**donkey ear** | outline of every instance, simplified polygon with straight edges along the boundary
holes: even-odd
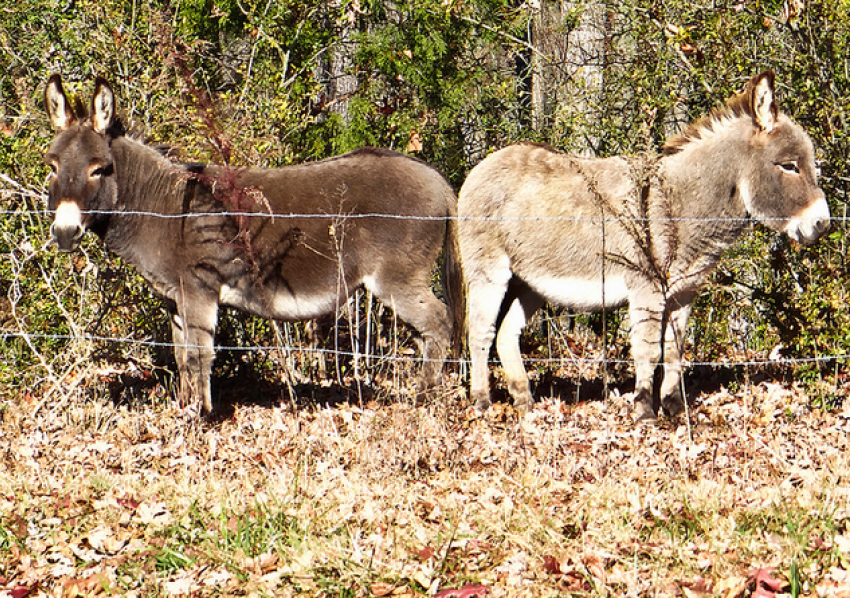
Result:
[[[63,88],[60,74],[53,74],[48,80],[45,91],[45,107],[52,126],[58,131],[63,131],[75,123],[77,119],[71,104],[66,95]]]
[[[773,71],[768,70],[752,78],[749,83],[751,107],[752,113],[755,121],[763,131],[770,132],[776,124],[778,116],[778,107],[775,100],[775,75]]]
[[[111,87],[105,79],[97,77],[95,84],[95,89],[92,99],[91,114],[93,129],[103,135],[112,124],[115,118],[115,97]]]

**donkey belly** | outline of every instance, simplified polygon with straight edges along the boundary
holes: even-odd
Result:
[[[339,297],[333,292],[318,294],[305,293],[301,294],[285,289],[264,292],[253,287],[247,290],[223,285],[220,291],[219,300],[221,304],[255,314],[262,317],[293,321],[310,319],[332,312],[338,307]]]
[[[624,306],[628,300],[628,289],[623,275],[611,274],[605,278],[604,286],[601,278],[567,277],[556,277],[543,275],[530,277],[520,276],[533,290],[545,298],[548,302],[582,311],[597,311]]]

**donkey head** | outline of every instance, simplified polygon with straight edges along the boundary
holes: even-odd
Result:
[[[74,108],[66,95],[59,75],[52,75],[48,81],[45,93],[46,110],[57,135],[50,149],[45,156],[45,161],[51,168],[48,208],[55,214],[51,229],[53,240],[61,251],[71,251],[77,248],[85,231],[108,217],[104,212],[115,208],[117,193],[110,143],[110,130],[115,120],[115,96],[105,79],[97,78],[89,117],[80,103]]]
[[[817,184],[817,172],[812,141],[802,128],[780,112],[775,100],[773,72],[768,71],[752,78],[744,94],[736,98],[743,112],[751,117],[754,127],[738,190],[749,215],[776,231],[785,233],[795,241],[807,244],[815,242],[830,226],[830,211],[823,192]]]

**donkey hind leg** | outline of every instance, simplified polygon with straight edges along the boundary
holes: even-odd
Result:
[[[690,303],[680,306],[675,306],[669,315],[664,348],[664,376],[661,388],[661,406],[668,417],[675,417],[684,411],[684,398],[681,385],[682,375],[681,355],[683,351],[688,319],[690,312]]]
[[[212,403],[210,383],[212,362],[214,358],[213,338],[217,320],[217,301],[206,299],[193,299],[183,296],[178,304],[169,307],[174,347],[180,380],[178,395],[179,404],[183,407],[190,406],[193,401],[199,401],[203,414],[208,415],[212,412]]]
[[[467,296],[467,310],[468,342],[471,362],[470,389],[471,398],[477,411],[483,412],[491,406],[489,382],[489,354],[495,335],[497,322],[512,273],[508,270],[498,277],[482,277],[481,275],[468,281]]]
[[[632,357],[635,363],[635,419],[640,420],[653,420],[656,416],[653,391],[654,375],[661,356],[661,322],[663,307],[663,299],[654,295],[649,300],[656,299],[650,307],[646,301],[631,299],[629,307],[629,312],[631,323],[630,337]]]
[[[431,291],[427,280],[418,283],[411,281],[402,288],[395,287],[391,290],[379,288],[369,288],[382,303],[391,307],[400,319],[414,328],[421,337],[420,347],[423,359],[423,368],[417,391],[422,391],[440,383],[440,376],[450,343],[451,335],[451,327],[448,309]]]
[[[522,360],[519,339],[521,332],[533,314],[544,304],[545,300],[523,283],[515,279],[511,283],[504,303],[506,310],[499,326],[496,341],[497,351],[502,364],[508,389],[518,412],[523,415],[532,408],[534,401],[530,388],[528,375]]]

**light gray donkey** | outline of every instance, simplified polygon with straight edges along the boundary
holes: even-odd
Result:
[[[565,155],[545,146],[529,144],[512,145],[489,156],[472,170],[461,189],[458,202],[461,261],[467,287],[469,349],[471,354],[471,396],[480,411],[490,406],[488,359],[494,337],[509,391],[521,413],[534,403],[519,349],[519,334],[533,313],[546,302],[591,312],[629,305],[631,350],[636,369],[635,417],[652,420],[658,408],[653,399],[653,377],[657,365],[664,364],[659,404],[670,417],[684,410],[681,388],[681,355],[691,303],[721,255],[753,218],[801,243],[815,242],[829,227],[830,211],[818,182],[812,141],[803,129],[779,111],[775,99],[774,74],[768,71],[750,79],[746,90],[665,143],[662,156],[586,159]]]
[[[231,306],[260,316],[285,320],[307,319],[334,312],[360,286],[368,289],[422,336],[424,362],[422,387],[438,383],[454,325],[462,319],[455,316],[453,307],[462,303],[459,267],[457,263],[456,200],[451,186],[435,169],[415,159],[391,151],[368,148],[319,162],[276,169],[232,169],[216,166],[175,164],[150,147],[124,134],[116,115],[115,96],[107,81],[97,78],[89,116],[79,102],[72,107],[56,74],[46,83],[45,102],[50,121],[58,133],[44,160],[54,169],[49,188],[49,209],[56,213],[50,230],[60,251],[75,250],[87,229],[101,236],[108,248],[133,265],[163,299],[170,317],[180,378],[181,403],[198,400],[205,413],[211,412],[210,371],[214,355],[213,340],[219,305]],[[445,280],[449,308],[430,291],[431,276],[441,249],[445,249]]]

